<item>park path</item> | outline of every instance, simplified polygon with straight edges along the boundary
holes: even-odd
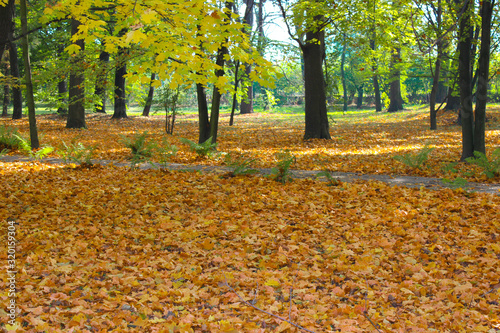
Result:
[[[441,178],[421,177],[401,175],[363,174],[340,172],[332,172],[331,177],[342,182],[369,181],[378,181],[397,186],[404,186],[412,188],[424,188],[432,190],[439,190],[445,188],[456,188],[456,186],[443,183]],[[232,170],[224,166],[202,165],[197,165],[169,163],[167,167],[170,170],[196,171],[225,173]],[[468,191],[500,195],[500,184],[467,182],[463,189]],[[315,179],[320,171],[296,170],[291,170],[292,177],[297,178],[310,178]],[[0,162],[29,162],[34,160],[25,156],[15,155],[13,156],[6,156],[0,157]],[[94,160],[91,162],[103,165],[113,164],[114,166],[125,167],[130,167],[129,163],[120,162],[108,160]],[[44,158],[42,162],[50,164],[64,164],[63,159],[51,158]],[[271,169],[267,168],[258,169],[260,175],[270,175]],[[138,166],[139,169],[149,169],[154,167],[151,164],[143,163]],[[326,181],[325,177],[321,177],[317,179]]]

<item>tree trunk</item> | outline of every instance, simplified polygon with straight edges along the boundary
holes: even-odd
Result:
[[[344,32],[343,40],[344,38],[341,59],[341,64],[340,68],[341,76],[343,91],[343,111],[346,112],[348,108],[348,100],[346,80],[344,66],[345,68],[346,48],[346,35]]]
[[[197,92],[198,109],[199,127],[199,136],[198,143],[202,143],[207,141],[210,137],[210,125],[208,113],[208,108],[205,89],[202,83],[196,84]]]
[[[375,104],[376,112],[381,112],[382,110],[381,98],[379,82],[377,73],[378,71],[377,58],[374,56],[372,59],[373,63],[372,68],[373,75],[372,76],[373,86],[375,98]],[[377,38],[376,29],[375,17],[376,13],[376,0],[374,0],[373,7],[373,13],[372,32],[372,36],[370,42],[370,46],[371,50],[375,53],[376,49],[376,36]]]
[[[215,143],[217,139],[220,108],[221,94],[218,88],[215,85],[213,89],[212,102],[210,116],[210,135],[212,143]],[[216,77],[220,77],[224,75],[224,57],[228,52],[227,48],[224,44],[219,48],[217,56],[216,63],[219,67],[215,73]],[[230,3],[231,2],[226,2],[226,8]]]
[[[437,113],[435,108],[437,96],[439,85],[441,66],[441,60],[443,52],[443,43],[440,39],[437,42],[437,53],[434,72],[433,81],[430,97],[430,130],[437,130]],[[442,35],[441,34],[441,17],[442,11],[441,0],[438,0],[438,4],[436,21],[437,27],[438,36]]]
[[[83,39],[79,39],[74,43],[80,47],[80,53],[73,57],[70,64],[69,93],[69,99],[68,114],[66,128],[86,128],[85,115],[85,109],[84,100],[85,96],[84,87],[84,73],[80,68],[79,63],[83,56],[84,47],[85,47]],[[72,35],[76,34],[81,23],[73,18],[71,24],[71,33]]]
[[[240,104],[240,114],[248,114],[253,113],[253,87],[251,82],[250,85],[245,88],[245,94]],[[254,18],[253,10],[254,4],[254,0],[243,0],[246,4],[246,8],[245,13],[243,19],[244,24],[249,25],[244,27],[243,32],[250,35],[252,30]],[[245,76],[248,77],[253,67],[249,64],[245,64]]]
[[[2,117],[7,117],[8,115],[8,110],[10,102],[10,85],[8,81],[5,81],[3,88],[4,92],[3,94],[2,109]],[[2,65],[4,74],[7,78],[10,74],[10,70],[9,61],[8,59],[1,59],[0,57]]]
[[[473,156],[474,147],[473,136],[473,131],[474,127],[473,120],[472,97],[471,72],[471,57],[472,37],[473,29],[471,19],[472,6],[470,0],[464,0],[466,7],[459,22],[459,40],[458,44],[459,56],[459,76],[460,98],[462,129],[462,153],[461,160],[464,160],[469,157]]]
[[[9,44],[12,37],[14,27],[13,22],[14,13],[15,7],[15,0],[9,0],[4,6],[0,6],[0,59],[2,59],[4,51]]]
[[[395,112],[399,111],[403,109],[401,93],[400,71],[399,66],[399,62],[401,61],[400,56],[400,48],[396,48],[392,55],[391,66],[391,76],[390,89],[389,94],[390,102],[387,112]]]
[[[361,85],[357,87],[357,89],[358,95],[356,103],[357,109],[360,109],[362,107],[363,99],[364,85]]]
[[[316,138],[323,139],[331,139],[328,122],[326,100],[326,96],[323,72],[322,64],[323,64],[325,48],[324,47],[324,30],[319,31],[311,31],[306,33],[306,41],[301,46],[304,62],[304,76],[305,98],[305,131],[304,140]],[[319,22],[322,20],[319,16],[314,19]]]
[[[95,104],[95,112],[100,113],[106,113],[106,106],[107,98],[106,94],[107,78],[107,66],[109,62],[110,56],[108,52],[101,50],[99,57],[99,64],[95,87],[95,95],[100,98],[100,102]]]
[[[115,75],[114,106],[114,113],[111,119],[116,119],[127,118],[126,107],[126,103],[125,76],[127,73],[125,56],[126,52],[124,48],[119,48],[117,59],[118,64],[115,71]],[[124,34],[124,32],[121,33]]]
[[[16,44],[10,42],[9,49],[9,54],[11,75],[13,79],[15,78],[17,84],[12,89],[12,94],[13,110],[12,119],[21,119],[23,115],[22,104],[22,91],[19,85],[20,82],[19,63],[17,48]]]
[[[62,105],[67,105],[66,95],[68,91],[67,83],[65,79],[64,79],[58,82],[58,98],[60,105],[58,108],[57,113],[62,115],[66,115],[68,112],[67,108]]]
[[[154,87],[153,82],[156,78],[156,74],[154,73],[152,73],[150,79],[150,84],[148,94],[143,111],[142,116],[149,117],[150,110],[153,102],[154,91]]]
[[[23,36],[22,41],[22,46],[24,62],[26,93],[28,111],[31,149],[36,149],[40,147],[37,129],[35,113],[35,105],[34,100],[32,79],[31,74],[31,70],[29,50],[27,18],[27,9],[26,0],[20,0],[21,23],[21,27]]]
[[[239,59],[235,64],[234,83],[234,92],[233,96],[231,112],[230,117],[229,126],[232,126],[234,123],[234,118],[235,110],[237,106],[237,94],[239,82],[239,78],[238,76],[240,61],[239,63]]]
[[[484,154],[486,153],[485,142],[485,126],[486,108],[488,92],[489,68],[490,56],[491,34],[491,26],[493,9],[495,0],[483,0],[481,3],[480,13],[482,18],[481,23],[481,43],[479,57],[478,79],[478,83],[476,95],[476,104],[474,124],[474,151],[482,152]]]

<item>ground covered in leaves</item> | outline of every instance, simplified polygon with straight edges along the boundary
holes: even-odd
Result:
[[[304,114],[262,114],[236,115],[234,126],[228,126],[229,117],[225,113],[221,119],[218,138],[218,151],[256,160],[254,167],[272,167],[276,165],[276,153],[288,149],[296,156],[296,162],[291,168],[307,170],[324,170],[370,174],[414,175],[453,179],[459,177],[469,181],[497,183],[499,179],[487,179],[478,167],[465,163],[454,164],[461,159],[461,127],[456,125],[456,112],[439,113],[437,131],[429,131],[428,109],[423,108],[394,113],[363,111],[346,113],[338,112],[331,114],[331,141],[318,140],[303,141],[304,127]],[[67,143],[76,142],[89,146],[97,145],[96,158],[112,160],[125,161],[130,157],[130,149],[126,148],[120,135],[132,136],[148,131],[148,141],[160,143],[165,138],[180,149],[177,155],[172,158],[172,162],[187,164],[202,164],[223,165],[223,159],[201,159],[178,139],[186,138],[197,142],[198,126],[196,115],[188,114],[179,116],[172,135],[165,134],[165,120],[163,116],[135,117],[119,120],[112,120],[110,115],[91,114],[87,116],[87,129],[75,130],[65,128],[65,119],[57,115],[44,115],[37,119],[42,138],[41,142],[60,149],[63,141]],[[500,106],[488,107],[488,121],[486,125],[486,140],[488,155],[500,144]],[[395,160],[394,156],[409,153],[418,154],[426,144],[434,148],[427,161],[421,169],[411,168]],[[28,138],[28,120],[14,121],[3,118],[0,123],[17,128],[24,136]],[[20,154],[14,150],[11,154]]]
[[[303,178],[284,184],[259,176],[224,177],[208,173],[132,169],[114,166],[83,168],[38,163],[0,163],[0,220],[5,224],[13,220],[16,224],[18,332],[297,332],[305,329],[318,332],[500,332],[500,196],[446,189],[435,191],[390,186],[379,182],[330,184]],[[351,171],[404,170],[388,156],[402,147],[421,144],[414,132],[414,143],[392,140],[382,149],[383,135],[378,140],[382,157],[370,153],[378,144],[355,148],[370,136],[362,131],[355,137],[337,123],[334,135],[343,135],[350,143],[334,139],[332,143],[301,142],[299,125],[255,126],[258,115],[238,119],[240,127],[222,129],[219,150],[252,153],[264,167],[275,164],[273,153],[284,148],[294,149],[298,156],[296,168],[323,168],[309,161],[330,156],[329,167],[350,163]],[[89,130],[73,131],[62,129],[60,120],[41,119],[46,141],[55,144],[58,131],[63,139],[77,135],[84,143],[100,143],[99,158],[126,159],[128,152],[116,143],[119,131],[131,133],[147,129],[160,135],[161,129],[147,125],[161,120],[133,119],[116,122],[96,117],[89,121]],[[221,163],[208,159],[200,159],[185,148],[174,158],[183,163]],[[441,150],[450,160],[458,158],[454,152],[460,144],[449,139],[450,150],[438,148],[429,165],[437,165]],[[195,124],[186,119],[178,125],[178,137],[195,138]],[[457,131],[451,127],[432,134],[419,125],[424,136],[445,137]],[[6,276],[2,274],[0,299],[4,305],[8,302]],[[391,129],[403,135],[397,124],[381,124],[365,128]],[[403,114],[416,124],[422,123],[422,113]],[[0,325],[4,328],[8,319],[3,306],[0,310]],[[373,164],[356,162],[356,151]],[[488,140],[497,140],[497,131],[490,128]],[[275,139],[258,134],[265,130],[275,134]],[[7,245],[7,233],[2,231],[0,242]],[[345,160],[332,153],[346,151]],[[0,257],[5,262],[8,253],[4,248]],[[420,172],[427,174],[434,172],[428,168]]]

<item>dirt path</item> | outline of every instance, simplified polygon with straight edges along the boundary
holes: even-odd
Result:
[[[456,187],[443,183],[440,178],[419,177],[402,175],[357,174],[356,173],[332,172],[331,175],[333,178],[343,182],[368,181],[379,181],[397,186],[403,186],[415,188],[424,188],[432,190],[437,190],[445,188],[456,188]],[[167,168],[172,170],[195,171],[225,173],[230,171],[230,168],[222,166],[196,165],[170,163]],[[500,184],[492,184],[469,182],[462,188],[468,191],[500,195]],[[317,178],[319,171],[295,170],[291,170],[293,178]],[[0,157],[0,162],[28,162],[34,160],[28,157],[16,155],[17,156],[6,156]],[[107,160],[92,161],[104,165],[111,164],[122,167],[129,167],[129,163],[118,162]],[[64,164],[63,159],[51,158],[45,158],[42,162],[50,164]],[[266,175],[270,174],[271,169],[265,168],[257,169],[261,175]],[[148,169],[153,168],[150,164],[140,164],[139,169]],[[325,177],[320,177],[319,180],[326,181]]]

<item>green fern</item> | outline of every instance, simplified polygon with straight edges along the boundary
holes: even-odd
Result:
[[[476,165],[483,169],[483,173],[489,178],[493,178],[500,175],[500,148],[498,148],[492,152],[491,160],[489,160],[484,153],[476,151],[474,153],[474,157],[470,157],[465,160],[469,163]]]
[[[97,145],[86,147],[81,143],[75,144],[77,143],[66,144],[63,140],[62,143],[65,148],[57,152],[63,159],[66,163],[71,162],[81,165],[85,165],[92,166],[92,159],[94,152],[97,148]]]
[[[30,142],[19,135],[13,135],[17,138],[18,142],[18,148],[30,157],[40,161],[45,157],[49,155],[53,150],[54,152],[54,147],[48,146],[49,145],[43,146],[38,150],[33,152],[32,148]]]
[[[423,165],[428,159],[429,155],[435,148],[432,148],[427,145],[424,146],[424,147],[419,153],[415,154],[408,153],[404,155],[397,155],[393,157],[396,160],[412,168],[421,169]]]
[[[271,173],[270,178],[278,182],[282,183],[291,182],[293,179],[291,175],[290,170],[291,166],[296,162],[296,158],[289,150],[285,150],[280,152],[276,154],[277,166],[271,169]]]
[[[204,142],[199,144],[185,138],[180,138],[181,142],[188,145],[192,151],[196,152],[198,156],[203,157],[211,157],[218,154],[217,153],[216,149],[217,147],[217,143],[212,143],[212,137],[210,137]]]
[[[233,170],[230,173],[231,176],[248,175],[258,173],[258,170],[251,168],[251,165],[257,160],[247,158],[243,156],[238,156],[240,157],[234,158],[229,154],[225,156],[225,164]]]
[[[121,135],[122,140],[121,141],[125,146],[131,150],[132,157],[130,158],[131,162],[131,168],[135,169],[137,165],[143,162],[149,162],[153,154],[156,147],[154,143],[146,143],[147,135],[147,130],[141,134],[136,134],[131,138]]]

